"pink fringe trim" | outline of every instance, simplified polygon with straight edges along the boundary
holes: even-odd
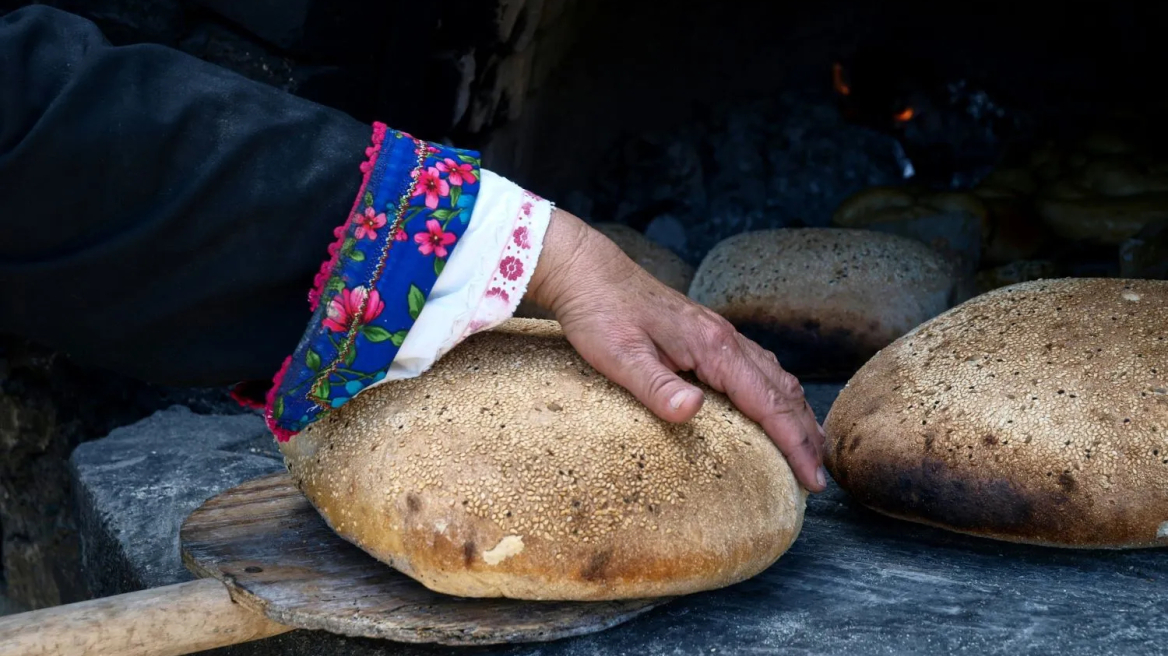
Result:
[[[315,277],[313,287],[308,294],[310,310],[315,311],[319,304],[332,270],[336,262],[338,253],[347,232],[365,193],[372,172],[375,166],[388,128],[385,124],[376,121],[373,125],[372,146],[366,148],[367,160],[359,166],[363,174],[363,179],[349,214],[344,223],[334,229],[335,241],[328,248],[329,258],[324,262]]]
[[[275,436],[279,443],[283,443],[288,441],[296,434],[288,430],[277,425],[273,415],[273,410],[275,399],[286,373],[292,362],[292,356],[288,356],[283,363],[280,369],[273,378],[273,384],[266,396],[266,403],[264,415],[266,423],[269,429]]]
[[[385,123],[373,122],[372,145],[365,149],[366,159],[360,166],[363,177],[360,187],[349,214],[344,223],[334,229],[335,242],[328,246],[329,259],[324,262],[314,279],[314,284],[308,295],[310,310],[315,312],[319,304],[345,236],[365,193],[373,170],[376,164],[388,127]],[[274,403],[284,378],[292,362],[292,356],[288,356],[272,380],[272,385],[267,391],[264,404],[260,404],[256,399],[245,396],[241,391],[241,386],[232,389],[231,396],[242,406],[263,411],[266,425],[280,443],[288,442],[296,433],[278,426],[273,416]]]
[[[241,383],[231,388],[229,393],[232,399],[236,401],[240,406],[254,410],[264,410],[266,406],[262,403],[254,398],[245,395],[242,390],[246,384]]]

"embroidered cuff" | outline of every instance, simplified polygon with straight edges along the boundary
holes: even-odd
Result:
[[[438,359],[471,334],[495,327],[512,316],[534,272],[554,205],[485,169],[481,171],[481,186],[469,225],[461,239],[459,250],[450,256],[421,313],[403,344],[384,379],[371,385],[418,376],[428,370]]]
[[[480,162],[478,153],[426,143],[376,122],[367,161],[362,166],[364,180],[348,220],[334,232],[338,240],[329,247],[330,259],[324,263],[308,299],[315,312],[299,345],[274,378],[265,409],[266,422],[279,441],[284,441],[367,387],[385,379],[391,363],[409,338],[443,269],[456,252],[469,223],[480,189]]]

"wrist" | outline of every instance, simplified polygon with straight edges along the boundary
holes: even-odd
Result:
[[[590,228],[578,218],[563,210],[556,208],[552,214],[545,234],[541,253],[535,270],[529,283],[525,299],[546,310],[555,312],[565,294],[565,288],[572,277],[570,272],[591,246]]]

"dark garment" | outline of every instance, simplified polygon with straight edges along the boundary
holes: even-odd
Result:
[[[289,95],[171,49],[153,45],[111,47],[91,21],[42,6],[30,6],[0,18],[0,332],[21,335],[73,356],[76,360],[155,382],[179,385],[221,385],[247,379],[269,379],[297,344],[311,315],[306,297],[337,226],[345,221],[361,183],[361,166],[372,129],[339,112]]]

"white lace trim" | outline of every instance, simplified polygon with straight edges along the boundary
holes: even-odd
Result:
[[[468,227],[443,269],[425,304],[384,379],[368,387],[373,387],[388,381],[415,377],[425,372],[442,356],[471,334],[493,328],[511,317],[525,292],[538,260],[554,205],[504,178],[482,168],[480,188]]]

